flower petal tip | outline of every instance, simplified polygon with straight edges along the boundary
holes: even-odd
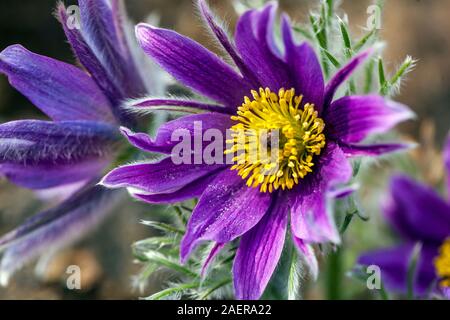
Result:
[[[100,186],[107,188],[111,188],[115,187],[107,182],[107,181],[109,174],[109,173],[103,177],[103,178],[95,185]]]
[[[272,9],[273,10],[277,8],[278,8],[278,1],[272,0],[270,1],[268,1],[266,5],[266,7],[271,7]]]
[[[281,15],[281,19],[282,25],[286,27],[290,27],[291,25],[291,19],[289,15],[285,12],[282,12]]]
[[[0,52],[0,60],[8,53],[11,51],[16,50],[14,49],[27,50],[22,45],[18,44],[14,44],[7,47]]]
[[[397,113],[396,121],[400,122],[410,120],[416,120],[418,117],[416,113],[411,109],[407,106],[403,104],[391,100],[387,100],[386,105]]]
[[[21,45],[19,44],[15,44],[7,47],[1,51],[0,52],[0,73],[4,73],[8,74],[8,60],[10,60],[11,56],[14,56],[15,54],[14,52],[19,50],[20,51],[26,51],[27,49]]]
[[[197,5],[201,10],[208,9],[209,9],[208,6],[209,8],[209,4],[207,0],[199,0],[197,1]]]
[[[187,255],[181,254],[179,260],[181,265],[185,265],[189,259],[189,255],[185,254]]]
[[[134,132],[130,129],[126,127],[122,126],[119,129],[122,135],[126,137],[128,137],[128,136],[133,134]]]
[[[420,145],[419,143],[415,142],[410,142],[408,143],[404,143],[398,144],[398,148],[389,153],[407,152],[415,149],[419,147]],[[387,154],[389,154],[388,152]]]
[[[337,246],[341,245],[342,243],[342,242],[341,238],[339,234],[336,229],[336,232],[329,236],[329,237],[328,241],[333,244]],[[322,241],[325,242],[327,241]]]
[[[359,183],[355,183],[350,185],[339,188],[337,188],[328,192],[328,197],[336,199],[341,199],[345,198],[350,195],[358,191],[360,187],[360,185]]]
[[[9,283],[10,278],[10,274],[4,271],[0,271],[0,286],[3,287],[7,287]]]
[[[158,29],[158,28],[146,23],[140,23],[135,26],[135,33],[138,39],[139,40],[140,40],[147,35],[149,31],[153,31]]]
[[[418,146],[419,148],[419,143],[413,142],[409,143],[405,143],[405,148],[409,149],[408,150],[417,148]]]

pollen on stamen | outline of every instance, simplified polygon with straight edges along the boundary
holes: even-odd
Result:
[[[441,247],[439,252],[439,256],[435,259],[434,263],[436,270],[436,272],[440,279],[441,280],[440,285],[443,288],[450,288],[450,238],[448,238]]]
[[[305,176],[313,171],[315,156],[319,156],[326,143],[324,132],[325,124],[316,111],[313,104],[306,103],[302,105],[303,99],[301,95],[296,96],[294,89],[286,90],[282,87],[277,94],[268,89],[259,88],[259,91],[252,91],[252,98],[245,97],[244,102],[238,109],[237,114],[230,118],[237,123],[231,128],[232,136],[227,141],[228,147],[224,154],[233,154],[233,160],[234,164],[231,169],[236,170],[241,177],[247,180],[247,186],[255,188],[259,187],[261,192],[272,192],[279,189],[293,189]]]

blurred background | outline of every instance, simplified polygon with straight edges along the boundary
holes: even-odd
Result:
[[[387,44],[384,52],[388,70],[394,70],[407,54],[418,60],[417,67],[409,76],[396,99],[410,106],[418,115],[418,120],[401,126],[399,134],[409,140],[421,142],[422,146],[411,152],[408,157],[368,164],[368,169],[361,179],[368,184],[359,194],[364,211],[372,218],[369,223],[355,222],[346,238],[346,252],[343,256],[342,274],[351,267],[358,253],[365,249],[379,247],[394,240],[392,235],[383,223],[378,206],[391,171],[408,170],[433,185],[438,185],[442,176],[440,150],[450,127],[450,64],[450,1],[434,0],[387,0],[381,37]],[[151,235],[150,230],[139,224],[139,220],[161,209],[149,207],[130,200],[124,204],[90,236],[54,258],[48,270],[40,277],[35,276],[33,266],[27,267],[15,276],[7,288],[0,288],[0,299],[131,299],[147,295],[158,286],[158,278],[142,293],[132,286],[132,277],[140,268],[133,263],[130,246],[134,242]],[[34,52],[72,63],[73,57],[59,24],[52,14],[56,4],[55,0],[1,0],[0,5],[0,50],[17,42]],[[126,0],[130,15],[135,22],[144,21],[149,14],[157,15],[162,26],[172,28],[199,41],[208,47],[214,49],[214,44],[204,31],[191,0]],[[0,234],[7,232],[21,223],[26,217],[44,207],[31,193],[0,180]],[[0,75],[0,122],[29,118],[43,118],[42,114],[25,98],[8,84],[6,77]],[[342,0],[342,11],[348,14],[350,25],[355,36],[362,35],[367,19],[367,8],[373,1]],[[304,21],[309,9],[318,5],[316,0],[281,0],[282,7],[297,21]],[[72,291],[65,289],[66,267],[72,264],[80,265],[83,270],[83,291]],[[219,15],[233,28],[237,18],[230,0],[210,0]],[[343,276],[343,283],[335,284],[346,287],[345,298],[370,298],[369,294],[359,284]],[[327,297],[323,287],[311,285],[307,298],[321,299]]]

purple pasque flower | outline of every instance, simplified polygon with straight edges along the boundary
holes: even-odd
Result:
[[[339,87],[368,56],[369,51],[357,56],[325,85],[320,63],[313,49],[308,43],[295,44],[288,15],[282,16],[282,30],[283,50],[276,44],[274,30],[277,6],[272,2],[260,10],[249,10],[238,19],[234,42],[212,15],[204,0],[200,0],[199,5],[203,17],[217,39],[234,62],[236,69],[196,42],[173,31],[140,24],[136,29],[138,40],[146,53],[183,84],[215,102],[213,103],[175,99],[149,99],[136,102],[137,109],[173,106],[177,109],[195,113],[164,124],[154,139],[145,134],[122,129],[132,145],[146,151],[167,154],[167,158],[155,163],[142,163],[120,167],[114,170],[103,179],[102,184],[111,188],[128,187],[135,197],[151,203],[174,203],[196,197],[201,198],[193,212],[181,245],[181,261],[186,261],[192,252],[201,242],[212,241],[217,244],[210,255],[215,255],[223,245],[241,237],[233,269],[235,294],[238,299],[259,299],[268,283],[281,255],[286,235],[289,217],[294,242],[314,273],[317,274],[317,264],[311,244],[325,242],[339,243],[340,238],[330,211],[330,189],[348,182],[352,176],[352,169],[348,158],[365,155],[378,155],[405,147],[399,144],[365,145],[358,144],[370,134],[385,132],[401,121],[408,119],[413,115],[406,107],[375,95],[346,97],[333,101]],[[232,139],[218,142],[228,145],[227,156],[241,147],[236,140],[241,130],[279,132],[280,156],[275,164],[278,169],[265,175],[261,174],[264,164],[251,162],[245,157],[230,165],[219,161],[212,164],[198,163],[174,164],[170,156],[178,142],[171,139],[174,132],[182,130],[195,140],[196,123],[200,123],[204,134],[212,129],[232,132]],[[274,163],[268,163],[270,171]]]
[[[23,225],[0,239],[0,248],[6,249],[0,268],[2,283],[6,283],[10,275],[24,263],[44,252],[48,253],[59,248],[80,237],[95,226],[106,214],[120,193],[102,190],[96,185],[106,168],[116,159],[120,146],[120,135],[118,129],[120,125],[134,126],[135,121],[119,108],[122,101],[129,98],[136,98],[148,92],[146,83],[137,70],[143,69],[136,64],[131,41],[126,36],[127,19],[122,2],[118,0],[79,0],[80,28],[70,26],[68,12],[62,3],[58,4],[57,13],[75,55],[84,69],[31,52],[19,45],[10,46],[0,53],[0,72],[7,76],[11,85],[21,92],[47,116],[50,120],[21,120],[0,124],[0,175],[19,186],[47,194],[51,193],[67,199],[56,207],[28,219]]]
[[[419,297],[440,289],[443,294],[450,298],[450,198],[445,200],[431,188],[417,182],[406,176],[397,176],[392,179],[390,187],[390,197],[384,209],[384,213],[387,219],[404,241],[395,247],[369,252],[360,257],[358,262],[363,265],[376,265],[381,268],[383,280],[387,288],[393,291],[403,293],[407,291],[408,283],[407,276],[414,246],[420,242],[422,246],[418,262],[414,284],[414,291]],[[449,137],[444,153],[444,157],[448,181],[450,181],[450,139]],[[447,190],[450,194],[450,183]]]

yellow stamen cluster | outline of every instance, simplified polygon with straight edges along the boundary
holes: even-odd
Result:
[[[445,288],[450,288],[450,238],[448,238],[441,247],[440,250],[440,255],[436,258],[434,262],[437,274],[442,281],[441,281],[440,285]]]
[[[252,92],[253,100],[245,96],[244,103],[238,109],[236,116],[232,116],[232,120],[237,122],[231,129],[231,139],[227,140],[229,147],[224,154],[237,154],[233,159],[234,165],[231,170],[237,170],[242,179],[247,179],[247,186],[255,188],[260,186],[260,192],[272,192],[279,189],[292,189],[299,181],[312,171],[314,157],[320,154],[326,143],[323,132],[325,127],[324,121],[319,118],[313,104],[306,103],[301,110],[303,96],[295,96],[295,90],[280,89],[277,95],[268,88]],[[278,146],[270,144],[276,134]]]

